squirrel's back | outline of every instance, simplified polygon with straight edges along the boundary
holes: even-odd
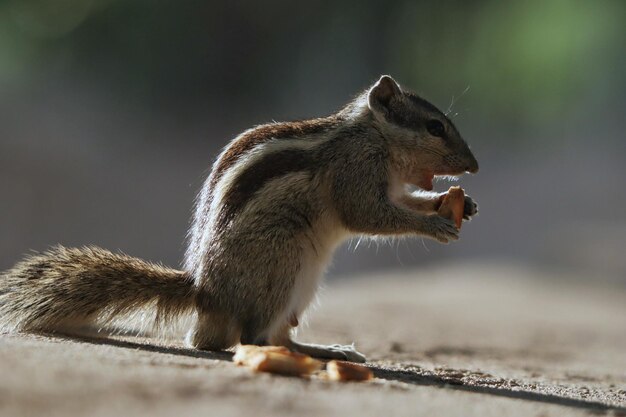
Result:
[[[241,133],[230,142],[216,159],[211,171],[197,197],[189,235],[188,247],[185,256],[185,269],[197,279],[202,275],[206,260],[206,251],[202,241],[216,233],[221,232],[222,226],[235,210],[219,212],[222,207],[242,206],[241,201],[246,198],[235,198],[241,202],[234,205],[218,201],[225,191],[232,188],[231,197],[254,194],[254,191],[278,173],[284,173],[290,165],[298,164],[301,160],[292,157],[292,152],[321,136],[324,136],[341,125],[343,120],[335,114],[327,117],[289,122],[275,122],[256,126]],[[252,185],[242,187],[231,187],[235,182]],[[273,152],[272,148],[260,149],[269,145],[275,146],[280,152]],[[266,157],[279,156],[269,162]],[[242,193],[241,188],[248,188],[247,192]]]

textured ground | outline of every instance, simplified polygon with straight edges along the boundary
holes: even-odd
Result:
[[[394,275],[377,275],[343,280],[328,286],[300,339],[326,343],[355,343],[369,358],[377,378],[369,383],[332,383],[314,378],[310,380],[253,374],[230,363],[230,353],[205,353],[184,349],[177,340],[123,337],[82,339],[28,335],[0,335],[0,416],[105,416],[232,415],[367,416],[518,416],[626,415],[626,287],[599,288],[568,276],[554,277],[541,272],[504,267],[466,265]]]

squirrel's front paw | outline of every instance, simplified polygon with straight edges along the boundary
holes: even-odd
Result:
[[[427,217],[427,229],[426,234],[441,243],[448,243],[449,241],[458,240],[459,236],[459,230],[456,226],[454,221],[445,218],[438,215],[431,215]]]
[[[464,206],[464,210],[463,219],[468,220],[470,220],[470,218],[478,213],[478,206],[474,200],[469,196],[465,196]]]

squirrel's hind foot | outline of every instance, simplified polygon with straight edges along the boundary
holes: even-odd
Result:
[[[354,345],[341,345],[337,344],[329,345],[307,344],[295,342],[292,341],[290,347],[292,350],[318,358],[325,359],[329,359],[346,360],[346,361],[362,363],[366,362],[366,357],[355,349]]]

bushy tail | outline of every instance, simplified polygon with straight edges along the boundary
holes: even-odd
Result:
[[[94,247],[89,247],[78,249],[58,246],[45,253],[29,256],[11,269],[0,274],[0,331],[57,331],[95,324],[104,325],[119,316],[148,305],[156,306],[155,324],[159,325],[193,308],[195,291],[190,277],[183,272]]]

